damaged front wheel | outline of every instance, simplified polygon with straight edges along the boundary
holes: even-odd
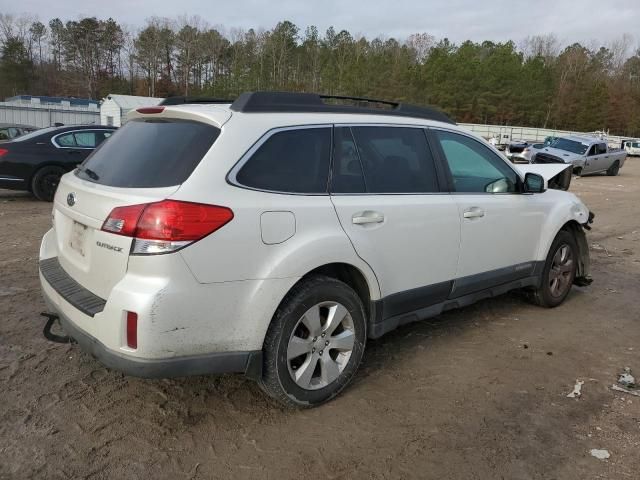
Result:
[[[578,248],[574,237],[569,231],[561,230],[554,240],[549,251],[542,274],[540,285],[532,293],[532,300],[538,305],[550,308],[560,305],[566,298],[570,290],[575,278],[579,259],[578,254]]]

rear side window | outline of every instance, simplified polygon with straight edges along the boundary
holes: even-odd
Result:
[[[352,127],[352,132],[354,137],[363,171],[367,192],[372,193],[427,193],[438,192],[434,160],[427,143],[425,132],[420,128],[394,127]]]
[[[86,132],[78,132],[74,134],[76,143],[78,147],[89,148],[96,148],[96,132],[88,131]]]
[[[330,159],[331,127],[324,128],[307,128],[295,129],[278,132],[272,135],[262,144],[242,167],[236,175],[236,180],[242,185],[256,189],[280,192],[317,194],[326,193]]]
[[[128,122],[112,135],[112,139],[102,145],[91,154],[83,164],[83,168],[77,170],[76,175],[83,179],[108,186],[138,188],[168,187],[181,184],[188,178],[218,137],[221,130],[213,126],[199,122],[169,119],[136,119]],[[105,137],[96,139],[98,144]]]

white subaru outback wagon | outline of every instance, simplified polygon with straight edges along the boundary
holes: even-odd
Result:
[[[257,380],[267,393],[289,406],[313,406],[331,399],[348,384],[360,364],[367,339],[377,338],[396,327],[514,289],[526,289],[538,304],[551,308],[563,302],[573,285],[590,283],[588,248],[584,233],[593,216],[578,198],[566,190],[571,173],[565,165],[529,165],[519,170],[483,140],[469,133],[435,110],[385,102],[375,108],[359,99],[351,106],[347,99],[309,94],[256,92],[242,94],[234,103],[196,102],[137,109],[120,129],[73,172],[63,176],[55,196],[52,229],[43,237],[39,262],[41,284],[50,317],[45,333],[58,318],[66,334],[107,366],[133,376],[156,377],[242,372]]]

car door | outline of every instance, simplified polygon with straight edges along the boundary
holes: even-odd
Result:
[[[52,140],[54,145],[56,148],[57,159],[69,168],[72,168],[79,163],[83,161],[86,157],[84,148],[78,146],[76,141],[75,132],[66,132],[61,134],[54,136]]]
[[[530,276],[535,274],[537,247],[546,208],[531,195],[519,193],[521,181],[515,170],[495,152],[475,138],[462,133],[445,130],[431,129],[430,134],[450,178],[453,199],[457,202],[461,225],[461,240],[458,266],[452,296],[460,296]]]
[[[74,136],[79,154],[80,161],[82,161],[105,139],[101,131],[85,130],[83,131],[78,131],[74,132]]]
[[[330,188],[331,198],[342,226],[360,257],[370,265],[378,279],[383,297],[383,317],[387,318],[413,311],[438,303],[447,298],[458,262],[460,223],[457,206],[451,195],[440,190],[436,164],[428,145],[424,129],[404,126],[386,126],[357,125],[353,126],[336,126],[334,130],[334,150]]]
[[[596,151],[595,171],[602,171],[606,170],[610,167],[613,162],[613,157],[609,154],[608,149],[606,142],[602,142],[595,145]]]
[[[588,173],[592,173],[600,169],[600,164],[601,159],[598,153],[597,146],[595,143],[588,148],[586,155],[585,164],[582,173],[584,174]]]

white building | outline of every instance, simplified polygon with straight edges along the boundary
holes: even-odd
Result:
[[[110,94],[103,99],[100,108],[100,123],[104,125],[120,127],[126,120],[126,116],[129,111],[142,107],[154,106],[159,104],[164,98],[146,97],[114,94]]]

